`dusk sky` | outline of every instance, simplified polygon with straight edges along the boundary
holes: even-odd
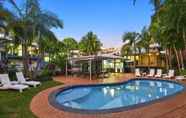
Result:
[[[140,32],[143,27],[149,25],[152,13],[153,13],[153,9],[149,2],[149,0],[137,0],[137,2],[135,6],[133,4],[133,0],[40,0],[41,2],[41,7],[44,9],[51,11],[55,13],[59,16],[59,18],[63,20],[64,24],[64,29],[62,30],[58,30],[54,29],[55,33],[60,40],[64,39],[66,37],[74,37],[78,42],[88,31],[92,31],[96,33],[101,41],[103,43],[104,47],[117,47],[122,45],[122,36],[125,32],[129,31],[133,31]]]

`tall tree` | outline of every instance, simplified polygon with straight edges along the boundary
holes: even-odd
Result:
[[[64,43],[66,50],[66,52],[70,54],[72,50],[74,50],[78,49],[78,43],[74,38],[70,37],[66,38],[63,40],[63,42]]]
[[[154,37],[156,37],[156,40],[168,51],[169,57],[173,57],[169,55],[173,53],[174,54],[177,61],[177,65],[180,72],[181,68],[184,69],[183,57],[182,52],[185,48],[186,45],[185,40],[185,33],[186,23],[185,21],[186,17],[186,13],[184,12],[182,12],[186,10],[186,1],[184,0],[166,0],[160,9],[157,11],[153,17],[151,25],[151,31]],[[168,60],[173,62],[172,58]]]
[[[128,42],[129,45],[133,46],[133,49],[132,50],[134,54],[134,69],[136,66],[136,41],[137,41],[139,37],[139,33],[133,32],[126,32],[123,36],[122,38],[123,42]]]
[[[22,1],[24,6],[19,7],[16,3],[15,1],[11,0],[8,1],[16,8],[17,12],[15,12],[16,20],[12,22],[8,22],[8,25],[10,29],[9,32],[13,32],[14,37],[19,38],[17,39],[21,40],[22,48],[22,52],[24,69],[26,74],[28,73],[28,49],[27,51],[28,46],[30,46],[34,40],[38,42],[41,57],[43,57],[43,53],[44,53],[41,46],[43,40],[49,38],[52,40],[54,38],[51,38],[55,36],[51,30],[53,28],[63,28],[63,24],[61,20],[53,13],[47,11],[41,10],[39,1],[37,0],[26,0]],[[21,7],[21,11],[20,9]]]
[[[90,32],[87,33],[82,39],[79,44],[80,51],[81,51],[86,55],[94,55],[98,53],[99,50],[100,52],[102,44],[98,38],[97,35],[90,31]]]
[[[157,11],[158,11],[161,6],[164,2],[166,0],[149,0],[152,5],[154,6],[156,12]],[[135,4],[137,0],[133,0],[134,5]]]

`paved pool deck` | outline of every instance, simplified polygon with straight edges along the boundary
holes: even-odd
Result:
[[[90,80],[87,78],[77,77],[73,77],[71,76],[67,78],[63,76],[60,76],[54,77],[54,80],[65,84],[59,86],[47,89],[43,91],[42,91],[35,96],[33,98],[30,104],[30,108],[33,113],[39,118],[186,118],[186,92],[182,92],[182,93],[170,98],[169,99],[158,102],[142,107],[126,111],[119,112],[115,113],[99,114],[83,114],[77,113],[67,112],[60,110],[57,109],[50,105],[48,101],[48,97],[50,93],[59,88],[71,85],[87,84],[108,83],[114,83],[124,81],[126,81],[132,78],[134,78],[134,74],[127,74],[119,75],[121,74],[118,74],[114,75],[110,78],[106,79],[102,79]],[[182,81],[181,83],[182,83],[186,84],[186,82]]]

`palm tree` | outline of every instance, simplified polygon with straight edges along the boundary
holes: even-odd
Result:
[[[166,0],[150,0],[150,2],[154,7],[156,12],[157,11],[158,11],[161,6],[164,2]],[[133,0],[133,4],[135,4],[137,0]]]
[[[64,45],[65,45],[66,55],[66,71],[65,72],[67,73],[65,73],[67,77],[68,71],[68,60],[71,56],[72,51],[71,53],[71,51],[77,49],[78,48],[78,44],[76,40],[74,38],[68,37],[69,38],[65,38],[63,41]]]
[[[100,52],[102,44],[98,38],[97,35],[90,31],[90,32],[87,33],[87,35],[85,35],[82,39],[79,44],[80,51],[84,53],[86,55],[94,55],[98,53],[99,50]]]
[[[136,42],[138,39],[140,35],[138,34],[140,33],[132,32],[127,32],[123,35],[122,39],[124,43],[127,42],[128,42],[129,45],[133,46],[134,60],[134,69],[136,66]]]
[[[30,18],[33,22],[33,41],[34,39],[38,42],[39,48],[40,57],[43,58],[44,56],[44,51],[42,49],[42,41],[48,38],[52,39],[50,40],[55,39],[55,40],[57,39],[51,30],[51,28],[63,28],[63,23],[54,13],[47,11],[45,11],[41,10],[39,2],[36,0],[28,0],[27,5],[30,10],[31,11],[27,10],[28,12],[28,18]]]
[[[185,36],[186,22],[185,23],[186,17],[186,13],[184,12],[182,12],[186,10],[186,2],[183,0],[176,1],[174,0],[166,0],[163,5],[159,10],[153,17],[151,25],[151,31],[156,40],[159,41],[162,46],[169,52],[169,56],[167,57],[171,58],[173,56],[170,56],[171,52],[173,52],[174,53],[176,58],[179,71],[182,69],[180,68],[184,69],[183,56],[182,52],[185,48],[186,44]],[[173,59],[169,59],[170,63],[172,60]]]
[[[31,45],[34,40],[38,42],[40,53],[40,57],[43,58],[43,53],[41,42],[47,38],[55,37],[52,31],[50,30],[53,28],[63,28],[63,24],[61,20],[53,13],[46,11],[41,10],[38,0],[25,0],[24,6],[23,6],[21,11],[20,9],[13,0],[9,0],[9,1],[17,10],[17,14],[15,14],[16,20],[12,21],[13,22],[8,22],[9,32],[13,32],[14,37],[15,37],[20,40],[21,40],[22,48],[22,52],[24,68],[26,75],[28,72],[28,51],[27,49],[29,45]]]
[[[65,45],[67,55],[71,53],[72,50],[74,50],[78,49],[78,43],[74,38],[70,37],[67,37],[69,38],[65,38],[63,41],[64,46]]]
[[[129,56],[132,52],[130,46],[131,45],[123,45],[121,51],[121,55],[123,56],[127,56],[127,60],[128,58],[128,54]]]

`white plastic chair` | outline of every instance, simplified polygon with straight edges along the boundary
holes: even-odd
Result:
[[[169,79],[174,77],[175,75],[175,71],[173,70],[169,70],[168,74],[163,77]]]
[[[150,69],[150,73],[146,76],[149,77],[153,77],[155,74],[155,69]]]
[[[162,76],[162,69],[158,69],[156,74],[155,77],[157,78],[161,78]]]
[[[16,72],[17,79],[19,83],[31,86],[36,87],[37,85],[41,85],[41,83],[37,81],[26,81],[26,79],[23,74],[22,72]]]
[[[20,84],[12,84],[9,78],[8,74],[0,74],[0,79],[2,86],[0,88],[2,90],[9,90],[7,89],[19,90],[19,92],[21,92],[25,89],[29,88],[29,86]]]
[[[141,69],[137,68],[135,70],[135,77],[141,77],[140,70]]]

